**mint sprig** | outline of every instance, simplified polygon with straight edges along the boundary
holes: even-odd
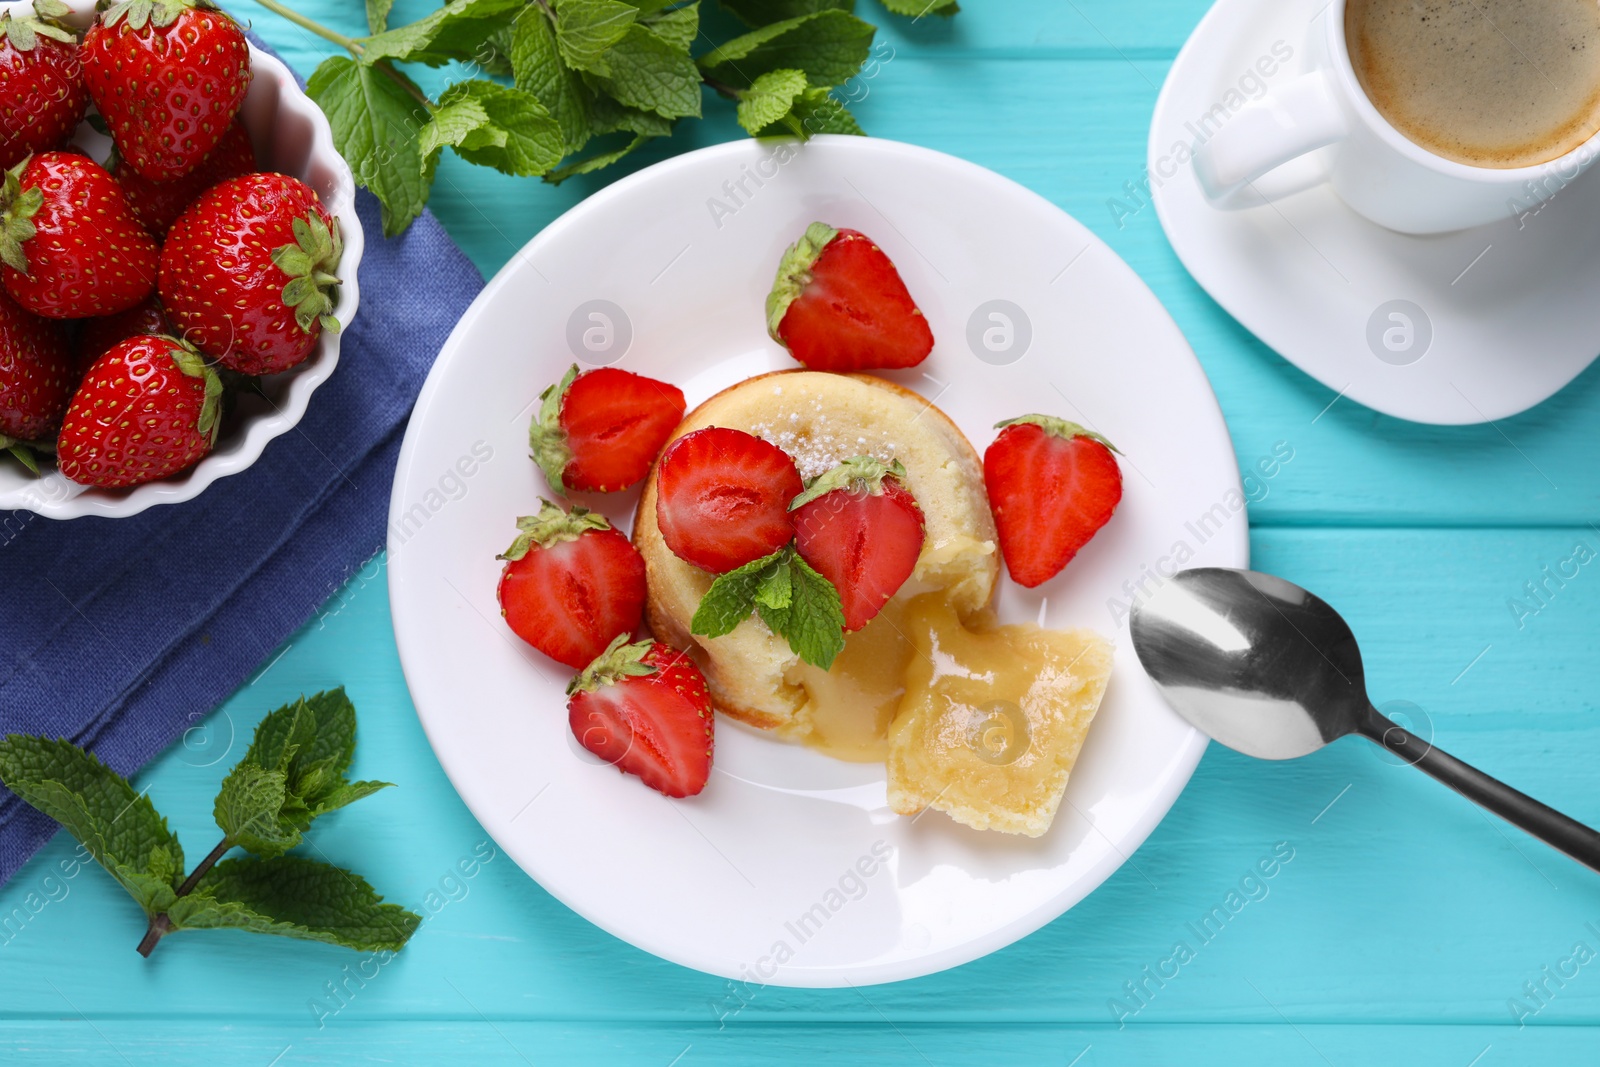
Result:
[[[466,161],[518,176],[540,176],[553,183],[610,166],[653,139],[670,135],[679,119],[701,117],[704,87],[736,103],[738,123],[752,135],[862,134],[860,125],[832,91],[858,75],[871,50],[876,27],[854,15],[854,0],[719,0],[751,29],[720,42],[709,38],[701,19],[701,0],[450,0],[421,20],[393,28],[388,22],[394,0],[364,0],[370,34],[359,38],[340,34],[298,13],[282,0],[256,0],[264,7],[342,47],[349,54],[324,60],[309,80],[308,92],[327,114],[337,148],[349,162],[357,180],[381,201],[385,234],[400,234],[425,208],[441,154],[448,148]],[[473,74],[430,96],[403,69],[412,64],[437,68],[453,63],[465,64]],[[954,0],[883,0],[886,10],[913,18],[956,11]]]
[[[715,578],[691,620],[691,634],[716,638],[729,633],[754,612],[776,634],[785,638],[791,649],[803,660],[826,671],[844,647],[844,617],[838,592],[830,582],[802,559],[792,545]]]
[[[355,752],[355,709],[341,688],[300,699],[264,717],[248,750],[225,779],[213,810],[224,837],[186,877],[183,848],[148,798],[92,755],[67,741],[17,734],[0,739],[0,781],[26,802],[63,825],[136,900],[150,920],[138,949],[146,957],[165,934],[184,929],[234,928],[327,942],[362,950],[401,949],[420,923],[420,917],[380,898],[362,878],[336,866],[285,853],[298,844],[314,819],[385,787],[390,783],[348,780],[345,776]],[[236,846],[254,855],[222,860]]]

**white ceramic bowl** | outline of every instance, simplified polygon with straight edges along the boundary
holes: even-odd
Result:
[[[333,373],[339,357],[340,334],[323,333],[313,354],[296,369],[261,380],[266,397],[242,395],[213,452],[198,464],[177,476],[125,490],[102,490],[77,485],[52,469],[36,478],[13,462],[0,463],[0,510],[28,510],[47,517],[64,519],[90,515],[118,518],[134,515],[152,506],[191,500],[217,479],[244,471],[259,457],[268,442],[293,428],[303,416],[314,390]],[[364,235],[355,210],[355,181],[345,161],[336,151],[325,115],[304,93],[285,64],[251,46],[253,80],[241,114],[253,140],[259,167],[300,178],[314,189],[330,212],[338,217],[345,246],[339,272],[343,281],[336,316],[347,330],[359,306],[357,271],[364,248]],[[93,15],[93,0],[71,0],[74,21],[86,26]],[[29,3],[0,3],[0,10],[28,11]],[[106,140],[95,134],[79,138],[87,148]]]

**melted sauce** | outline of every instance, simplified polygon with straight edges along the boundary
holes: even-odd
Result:
[[[789,682],[803,686],[808,698],[795,723],[783,735],[833,757],[854,762],[884,762],[889,754],[889,733],[897,717],[912,712],[923,718],[937,704],[939,725],[924,738],[929,747],[976,757],[974,770],[1018,762],[1036,725],[1046,730],[1062,709],[1067,661],[1082,647],[1075,636],[1042,629],[1030,623],[1001,626],[986,612],[962,621],[940,591],[905,599],[896,597],[861,631],[847,636],[845,647],[828,672],[804,663],[789,673]],[[928,757],[944,762],[939,752],[929,750]]]
[[[784,734],[837,759],[855,762],[883,762],[888,755],[887,732],[904,694],[904,673],[913,653],[912,643],[904,636],[906,603],[896,597],[860,631],[847,635],[845,647],[828,672],[804,662],[791,672],[787,680],[804,688],[809,696],[793,727]]]

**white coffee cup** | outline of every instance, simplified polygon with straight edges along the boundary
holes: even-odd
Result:
[[[1450,232],[1520,215],[1569,185],[1600,156],[1600,134],[1559,158],[1535,166],[1505,169],[1470,166],[1435,154],[1405,137],[1380,114],[1363,91],[1350,61],[1345,32],[1346,0],[1332,0],[1312,22],[1308,52],[1309,72],[1245,106],[1209,140],[1195,147],[1194,166],[1202,189],[1215,206],[1225,209],[1249,208],[1326,180],[1352,209],[1384,227],[1411,235]],[[1259,181],[1279,168],[1321,150],[1313,170],[1301,169],[1298,181]]]

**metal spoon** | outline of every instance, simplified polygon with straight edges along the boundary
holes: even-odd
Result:
[[[1280,578],[1256,572],[1221,568],[1196,568],[1179,573],[1131,611],[1131,635],[1136,654],[1174,710],[1213,739],[1253,757],[1278,760],[1302,757],[1347,734],[1358,734],[1392,752],[1479,805],[1596,870],[1600,870],[1600,833],[1517,791],[1413,735],[1375,709],[1367,696],[1361,655],[1354,635],[1339,614],[1317,596]]]

